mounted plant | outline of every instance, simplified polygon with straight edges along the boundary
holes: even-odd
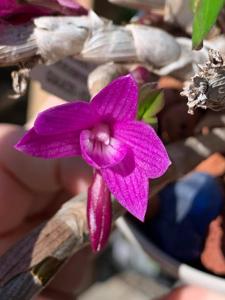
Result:
[[[52,215],[20,241],[0,258],[0,298],[28,300],[41,291],[71,256],[90,242],[93,252],[99,252],[107,245],[113,223],[127,211],[140,221],[150,220],[156,208],[155,234],[161,239],[161,249],[168,249],[176,259],[181,259],[183,253],[177,245],[185,245],[185,258],[201,259],[201,248],[210,222],[220,214],[224,198],[214,177],[223,175],[199,175],[199,170],[182,179],[188,172],[192,172],[198,164],[215,152],[224,152],[224,117],[207,119],[207,114],[199,110],[194,117],[186,115],[186,105],[180,93],[186,80],[188,85],[181,94],[188,97],[188,112],[193,114],[197,107],[219,111],[225,108],[225,85],[224,52],[225,39],[219,24],[211,39],[205,39],[224,6],[224,0],[213,1],[199,0],[186,2],[177,0],[175,6],[173,1],[111,0],[111,2],[141,10],[128,24],[116,25],[81,6],[78,2],[70,0],[5,0],[0,3],[1,32],[0,41],[0,67],[18,68],[13,73],[13,86],[18,98],[26,93],[30,79],[30,70],[41,64],[53,73],[65,78],[74,74],[72,66],[61,64],[64,73],[51,66],[66,58],[70,61],[80,60],[84,63],[93,63],[93,70],[88,77],[88,86],[91,101],[73,99],[66,103],[48,108],[37,115],[31,127],[17,142],[10,150],[26,159],[36,156],[37,162],[48,162],[57,165],[56,176],[59,182],[59,163],[65,158],[81,157],[84,165],[92,168],[93,176],[87,192],[68,200]],[[198,194],[204,195],[206,202],[199,202]],[[207,186],[206,192],[202,193],[201,186]],[[192,46],[196,49],[202,47],[200,51],[193,51]],[[194,27],[189,27],[192,18]],[[179,6],[181,15],[176,14]],[[169,133],[176,130],[174,136]],[[83,71],[79,64],[78,71]],[[222,157],[219,165],[223,166]],[[212,197],[216,199],[213,206]]]

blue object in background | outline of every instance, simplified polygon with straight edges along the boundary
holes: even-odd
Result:
[[[152,237],[161,248],[163,250],[172,256],[182,261],[190,261],[196,259],[200,256],[203,246],[209,223],[219,215],[223,209],[224,199],[223,191],[217,179],[205,173],[194,172],[174,183],[170,184],[160,192],[159,196],[160,200],[160,205],[159,214],[152,220],[150,229]]]

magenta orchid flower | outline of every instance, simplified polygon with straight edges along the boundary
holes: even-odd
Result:
[[[94,179],[88,191],[87,214],[92,248],[96,251],[100,250],[105,244],[108,238],[111,226],[111,210],[110,191],[120,204],[139,220],[143,221],[147,210],[149,189],[149,180],[163,175],[170,163],[167,153],[162,143],[156,134],[153,128],[143,122],[135,120],[137,112],[138,94],[137,85],[131,74],[118,78],[98,93],[90,102],[74,102],[61,105],[51,108],[39,114],[33,126],[15,146],[18,150],[34,156],[49,159],[81,155],[85,161],[95,169]]]
[[[57,13],[64,15],[76,15],[87,14],[87,10],[79,4],[73,0],[43,0],[43,5],[40,4],[38,5],[22,4],[15,0],[0,0],[0,18],[1,18],[9,22],[16,23],[22,23],[27,21],[32,18],[45,15],[49,15]]]

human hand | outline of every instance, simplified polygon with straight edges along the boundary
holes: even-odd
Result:
[[[225,300],[225,296],[215,293],[207,289],[198,287],[196,286],[184,286],[186,287],[181,287],[174,290],[169,294],[157,300]]]
[[[13,146],[24,133],[24,129],[18,126],[1,124],[0,127],[0,242],[0,256],[7,251],[15,242],[40,223],[49,218],[58,210],[61,204],[73,196],[85,190],[90,182],[92,173],[90,168],[80,158],[72,158],[57,160],[46,160],[30,157],[14,150]],[[38,300],[63,300],[72,299],[72,293],[78,288],[80,288],[83,282],[91,273],[91,263],[92,257],[90,249],[86,248],[74,256],[50,285],[43,295],[38,297]]]

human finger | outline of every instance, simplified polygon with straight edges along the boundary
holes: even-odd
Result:
[[[184,286],[186,287],[181,287],[174,290],[169,294],[166,296],[159,299],[157,300],[225,300],[225,297],[219,294],[213,292],[207,289],[198,287],[196,286]]]
[[[75,195],[87,189],[91,179],[91,170],[80,158],[76,158],[55,160],[45,160],[31,157],[15,150],[13,146],[24,132],[22,128],[18,126],[8,125],[0,125],[0,214],[0,234],[17,227],[24,220],[26,216],[36,213],[40,213],[48,207],[51,202],[54,208],[54,202],[58,195],[63,193],[61,203],[68,199],[65,198],[65,193]],[[54,213],[54,209],[51,211]]]

